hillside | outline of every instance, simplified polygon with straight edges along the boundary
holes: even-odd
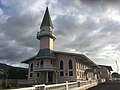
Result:
[[[15,67],[11,66],[6,64],[0,63],[0,71],[1,73],[0,78],[6,78],[7,77],[9,79],[26,79],[27,77],[27,73],[28,69],[27,68]]]

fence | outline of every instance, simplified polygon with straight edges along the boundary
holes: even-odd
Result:
[[[69,84],[66,80],[66,83],[57,84],[49,85],[42,84],[40,85],[35,85],[32,87],[25,88],[13,89],[9,89],[12,90],[72,90],[72,89],[77,90],[77,87],[78,88],[86,85],[90,85],[98,82],[95,80],[90,80],[92,81],[87,81],[73,82],[69,82]],[[75,89],[75,88],[76,88],[76,89]]]

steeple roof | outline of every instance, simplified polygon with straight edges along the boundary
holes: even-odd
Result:
[[[53,28],[53,26],[49,12],[48,7],[47,7],[42,21],[40,28],[40,30],[42,26],[49,26]]]

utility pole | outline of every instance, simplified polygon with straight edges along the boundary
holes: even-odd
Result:
[[[116,60],[115,63],[116,61],[117,73],[119,73],[119,69],[118,62]]]

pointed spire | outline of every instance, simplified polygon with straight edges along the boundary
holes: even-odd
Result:
[[[53,26],[49,12],[48,7],[47,7],[44,15],[43,20],[40,27],[40,30],[42,26],[49,26],[53,28]]]

